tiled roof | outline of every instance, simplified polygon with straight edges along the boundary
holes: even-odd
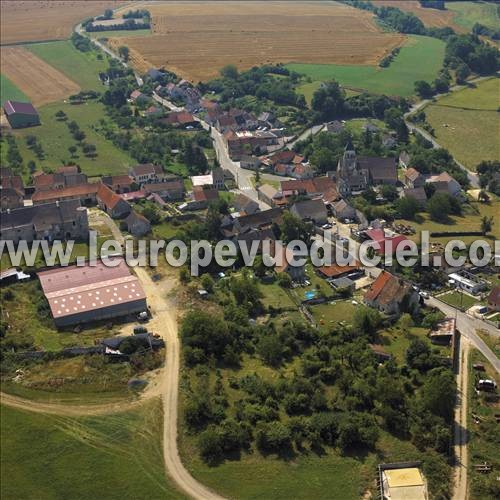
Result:
[[[72,197],[76,196],[83,197],[87,195],[96,194],[98,190],[101,183],[86,183],[88,184],[83,184],[66,188],[35,192],[32,197],[32,201],[45,201],[63,199],[66,197]]]
[[[97,196],[101,202],[105,204],[108,209],[113,209],[118,203],[123,201],[123,198],[119,195],[113,192],[109,187],[104,184],[100,184],[97,192]]]
[[[385,271],[383,271],[371,286],[364,296],[365,300],[376,302],[380,305],[385,305],[394,301],[398,303],[402,301],[406,294],[411,290],[411,286],[403,280]]]

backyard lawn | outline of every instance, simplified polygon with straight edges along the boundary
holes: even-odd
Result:
[[[352,321],[354,314],[359,306],[352,303],[352,299],[346,300],[337,300],[322,304],[311,306],[310,307],[311,312],[316,322],[320,328],[327,329],[334,326],[339,323],[342,322],[350,323]]]
[[[364,90],[375,93],[407,97],[414,94],[414,81],[419,80],[431,81],[435,79],[442,66],[444,55],[444,43],[438,39],[427,37],[411,35],[406,43],[388,68],[381,68],[372,66],[321,64],[312,64],[292,63],[285,66],[290,69],[309,77],[312,81],[298,88],[309,100],[313,93],[319,86],[317,82],[328,81],[334,79],[344,86],[357,90]],[[425,64],[420,63],[425,60]]]
[[[263,295],[262,302],[267,307],[271,306],[275,308],[286,308],[297,309],[297,306],[286,291],[276,283],[266,284],[260,282],[259,287]]]
[[[479,303],[479,301],[471,296],[461,292],[457,291],[453,291],[439,296],[438,298],[442,301],[454,307],[465,310]]]
[[[115,146],[95,130],[100,119],[105,118],[104,105],[91,101],[80,105],[72,105],[64,102],[54,103],[39,108],[41,122],[41,126],[17,130],[13,134],[16,139],[25,167],[30,159],[34,161],[38,169],[54,169],[66,162],[80,165],[83,172],[90,176],[113,175],[127,173],[128,169],[136,163],[129,155]],[[68,129],[67,123],[74,120],[86,136],[85,141],[96,146],[97,157],[93,158],[86,157]],[[44,152],[44,159],[39,160],[26,143],[26,136],[34,136],[41,145]],[[68,118],[66,122],[56,120],[55,113],[60,110],[64,111]],[[77,156],[72,158],[68,150],[69,146],[78,146]],[[28,173],[25,168],[25,176]]]
[[[384,346],[384,350],[391,354],[399,364],[404,364],[406,359],[406,352],[412,340],[417,339],[423,340],[425,342],[433,349],[439,350],[442,354],[446,356],[450,354],[450,348],[445,346],[432,345],[428,337],[429,329],[418,327],[411,327],[408,332],[401,331],[397,326],[395,326],[379,334],[379,342]]]

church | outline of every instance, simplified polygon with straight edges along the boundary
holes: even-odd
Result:
[[[343,155],[338,162],[336,176],[337,188],[341,196],[343,197],[366,190],[370,186],[374,185],[387,184],[396,185],[398,181],[396,160],[395,158],[369,157],[357,156],[353,145],[350,140],[345,147]]]

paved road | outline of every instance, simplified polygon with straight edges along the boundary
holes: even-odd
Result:
[[[307,129],[298,136],[294,141],[287,143],[286,147],[291,150],[296,143],[311,137],[317,134],[321,131],[322,131],[325,126],[324,122],[323,124],[315,125]]]
[[[443,312],[447,317],[455,317],[456,313],[457,323],[457,328],[465,338],[466,338],[483,354],[495,369],[500,373],[500,361],[493,351],[487,345],[476,332],[479,330],[486,330],[491,336],[500,337],[500,331],[496,328],[481,320],[472,317],[458,310],[451,306],[432,297],[426,300],[426,304],[437,308]]]

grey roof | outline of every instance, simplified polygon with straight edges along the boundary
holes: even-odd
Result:
[[[294,204],[292,208],[302,219],[327,219],[327,211],[323,201],[319,199],[314,200],[308,200],[300,201]]]
[[[397,170],[395,158],[389,157],[358,157],[358,164],[360,168],[368,170],[371,176],[374,180],[381,179],[388,179],[397,180]]]
[[[24,207],[8,211],[2,214],[0,225],[2,230],[24,226],[28,225],[32,225],[38,228],[49,225],[71,221],[76,218],[76,211],[81,205],[79,200],[65,200],[56,202]]]

